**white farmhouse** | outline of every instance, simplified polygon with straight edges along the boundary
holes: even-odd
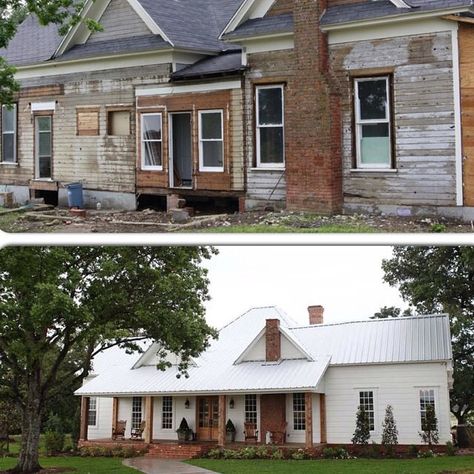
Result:
[[[309,309],[309,325],[299,326],[277,307],[254,308],[237,318],[220,330],[219,337],[201,356],[192,362],[188,377],[178,377],[177,357],[169,356],[173,366],[164,372],[157,369],[158,344],[149,344],[147,350],[139,357],[115,353],[99,371],[88,379],[76,394],[82,397],[81,443],[85,445],[129,441],[132,430],[143,427],[143,443],[151,452],[160,453],[160,446],[177,441],[176,430],[184,417],[192,430],[197,446],[226,445],[225,423],[230,419],[236,428],[235,442],[273,442],[279,445],[303,445],[307,448],[351,443],[358,405],[364,406],[369,415],[372,441],[380,443],[386,405],[392,405],[399,433],[399,445],[419,444],[422,419],[428,404],[434,405],[437,418],[441,445],[451,440],[449,394],[452,382],[452,354],[448,315],[435,315],[331,324],[324,324],[322,306],[313,306]],[[112,441],[113,428],[125,421],[126,426],[124,439]],[[258,439],[249,439],[249,428],[254,423]]]

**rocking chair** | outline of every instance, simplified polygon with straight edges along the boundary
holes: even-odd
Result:
[[[284,420],[277,428],[276,430],[271,432],[271,440],[272,444],[280,445],[285,443],[286,441],[286,432],[288,423]]]
[[[125,436],[126,424],[126,420],[121,420],[117,421],[116,426],[112,428],[112,439],[115,440],[119,438],[124,440]]]
[[[142,436],[146,425],[146,421],[144,420],[142,421],[141,422],[139,428],[133,428],[131,431],[131,439],[142,439]]]
[[[258,432],[256,424],[251,422],[245,422],[244,425],[244,433],[245,443],[247,443],[247,440],[253,440],[256,444],[258,440]]]

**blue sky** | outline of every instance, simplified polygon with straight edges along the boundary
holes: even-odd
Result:
[[[399,296],[398,290],[383,282],[382,259],[391,257],[392,247],[352,247],[298,246],[276,247],[269,246],[249,247],[242,246],[230,247],[218,247],[220,254],[205,264],[209,271],[211,301],[206,304],[207,320],[214,326],[219,328],[240,314],[255,306],[277,305],[287,312],[292,318],[302,324],[307,324],[307,306],[320,304],[325,307],[325,323],[367,319],[383,306],[406,306]]]

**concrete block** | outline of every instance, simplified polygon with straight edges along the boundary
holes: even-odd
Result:
[[[173,209],[170,211],[171,215],[171,219],[173,223],[179,224],[183,224],[189,222],[191,216],[190,216],[189,212],[185,209]]]

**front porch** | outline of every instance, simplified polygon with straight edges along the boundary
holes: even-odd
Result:
[[[165,455],[170,458],[176,452],[189,454],[193,457],[215,447],[222,447],[238,449],[248,445],[267,445],[280,448],[311,449],[327,443],[326,426],[326,407],[325,394],[307,392],[272,394],[191,396],[187,397],[159,396],[100,398],[82,397],[80,446],[105,446],[109,447],[129,445],[138,449],[147,448],[150,455]],[[179,441],[177,430],[184,418],[191,432],[190,441]],[[236,430],[230,434],[226,427],[229,419]],[[119,434],[118,426],[124,429]],[[177,446],[185,448],[176,450]]]

